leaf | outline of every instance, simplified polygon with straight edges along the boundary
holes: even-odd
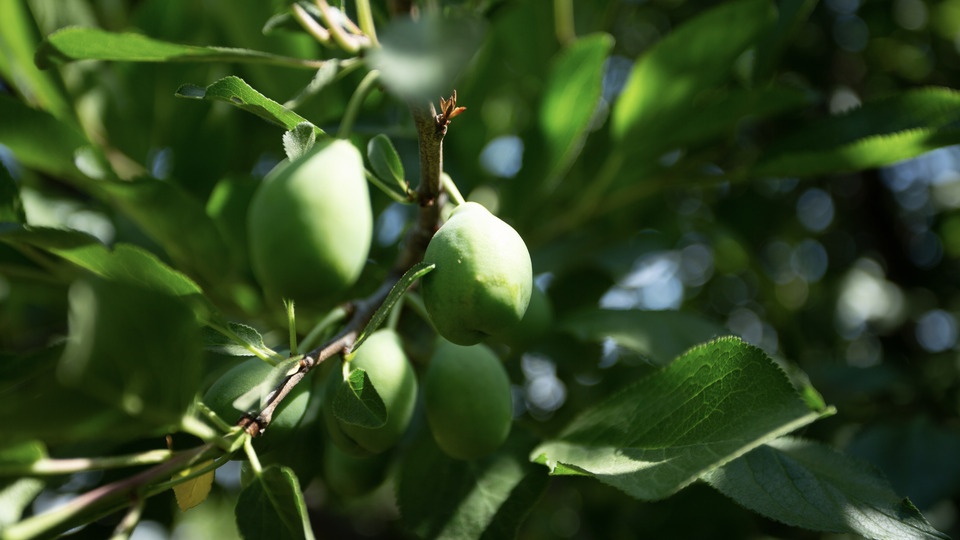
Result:
[[[299,123],[294,129],[282,134],[283,145],[287,158],[292,161],[305,154],[311,149],[316,141],[317,132],[312,124],[308,122]]]
[[[227,76],[215,82],[204,88],[188,84],[182,85],[177,91],[175,96],[183,98],[224,102],[256,115],[289,131],[294,130],[302,123],[312,124],[295,112],[264,96],[238,77],[234,76]],[[313,125],[316,134],[323,134],[322,130]]]
[[[56,370],[56,378],[64,385],[78,390],[149,426],[175,428],[191,404],[199,388],[202,371],[199,324],[191,310],[179,298],[136,286],[92,278],[75,282],[69,289],[69,332],[66,346]]]
[[[0,144],[9,148],[17,159],[24,167],[41,171],[63,178],[76,180],[84,178],[75,164],[75,159],[80,150],[90,143],[77,128],[56,118],[47,112],[31,108],[7,95],[0,94],[0,115],[4,120],[0,125]]]
[[[271,355],[275,354],[270,348],[266,346],[260,333],[254,328],[241,323],[229,322],[226,329],[217,329],[206,326],[203,331],[204,345],[207,351],[230,356],[256,356],[260,353]]]
[[[36,53],[36,64],[44,70],[57,64],[83,60],[97,60],[143,62],[214,62],[261,63],[312,69],[316,67],[315,62],[246,49],[221,47],[204,47],[180,44],[154,39],[138,33],[115,33],[96,28],[70,27],[52,32],[39,46]]]
[[[173,486],[176,500],[181,511],[186,511],[202,503],[209,495],[215,475],[215,471],[211,470],[207,472],[189,480]],[[184,477],[189,475],[198,470],[203,469],[211,465],[214,461],[210,460],[196,465],[178,473],[177,477]]]
[[[335,81],[342,75],[348,71],[344,63],[339,59],[334,58],[325,60],[317,70],[310,82],[297,96],[284,103],[283,106],[289,109],[295,109],[302,105],[309,99],[316,95]]]
[[[610,338],[619,346],[640,354],[659,364],[665,364],[693,346],[730,333],[723,326],[691,313],[676,311],[658,311],[590,309],[572,314],[558,324],[561,328],[584,341],[599,341]]]
[[[955,126],[960,117],[960,92],[941,88],[925,88],[910,91],[872,102],[842,114],[814,121],[794,129],[788,137],[771,145],[752,171],[755,175],[770,176],[811,176],[825,173],[854,171],[883,166],[918,155],[930,150],[960,142],[960,130]]]
[[[222,290],[238,278],[240,254],[230,251],[230,246],[215,222],[206,212],[204,205],[187,191],[175,184],[152,178],[141,178],[133,181],[103,181],[97,183],[98,188],[113,206],[119,209],[134,221],[154,240],[161,245],[179,269],[199,280],[211,291]]]
[[[24,223],[26,218],[17,183],[11,175],[4,162],[0,161],[0,222],[11,222]]]
[[[481,460],[466,461],[453,459],[439,449],[427,430],[423,429],[411,448],[405,454],[399,470],[397,497],[403,523],[421,538],[432,539],[488,538],[492,539],[515,538],[522,522],[546,488],[549,478],[537,467],[527,461],[526,457],[531,445],[516,432],[497,453]],[[429,485],[425,485],[424,479],[430,479]]]
[[[551,67],[539,113],[540,126],[548,143],[550,164],[547,185],[553,184],[566,171],[579,155],[591,121],[595,114],[601,95],[604,63],[614,43],[613,37],[604,33],[597,33],[579,38],[560,54]]]
[[[367,155],[374,173],[381,179],[387,182],[392,183],[399,187],[401,193],[405,192],[407,187],[403,165],[399,156],[389,137],[383,134],[378,134],[369,141],[367,148]]]
[[[778,366],[761,350],[732,337],[726,337],[695,347],[669,365],[627,387],[603,402],[581,413],[554,439],[541,444],[531,455],[532,460],[549,466],[553,474],[566,474],[558,465],[588,474],[641,500],[662,499],[685,487],[708,471],[742,455],[760,445],[832,413],[832,409],[812,411],[805,405]]]
[[[30,441],[23,441],[7,447],[0,447],[0,475],[5,474],[6,471],[11,470],[21,471],[27,469],[23,466],[32,464],[47,457],[46,447],[39,441],[32,440]]]
[[[54,117],[64,121],[73,121],[75,117],[72,107],[67,99],[59,73],[39,70],[34,63],[35,50],[40,38],[36,23],[25,0],[0,1],[0,75],[7,85],[12,86],[16,94],[32,107],[47,111]]]
[[[422,261],[409,268],[391,289],[386,298],[371,318],[367,325],[362,330],[350,351],[356,351],[360,346],[371,334],[377,330],[386,318],[392,308],[414,282],[424,276],[435,268],[435,264],[427,263]]]
[[[235,510],[236,519],[239,531],[244,538],[256,539],[295,540],[312,540],[314,536],[309,521],[306,506],[296,475],[290,468],[273,465],[266,468],[240,493]]]
[[[940,426],[922,416],[916,416],[907,422],[889,420],[883,424],[870,425],[859,430],[845,450],[847,455],[867,461],[880,469],[896,491],[909,497],[921,509],[930,509],[942,500],[951,496],[960,489],[960,461],[955,458],[960,454],[960,434],[948,426]]]
[[[855,533],[871,539],[948,538],[930,525],[911,502],[896,495],[881,474],[867,464],[843,455],[817,443],[788,437],[771,441],[724,466],[705,473],[704,478],[710,485],[749,509],[786,524],[818,531]]]
[[[646,148],[651,145],[662,149],[657,140],[660,135],[685,122],[695,121],[697,111],[693,105],[697,94],[712,91],[729,79],[734,61],[758,39],[774,22],[775,13],[772,3],[766,0],[738,0],[721,4],[683,24],[640,57],[633,67],[622,93],[614,105],[611,118],[613,137],[648,155],[656,155],[658,151]]]
[[[381,72],[381,78],[386,88],[405,101],[434,101],[440,96],[448,96],[452,91],[459,75],[478,49],[485,29],[478,19],[462,17],[443,17],[428,15],[415,20],[407,18],[397,18],[390,22],[380,34],[381,47],[372,49],[367,57],[371,66]]]
[[[371,429],[382,427],[387,422],[387,411],[384,403],[375,388],[366,371],[361,368],[355,368],[348,375],[337,387],[332,402],[332,410],[335,416],[343,422]]]
[[[19,225],[0,226],[0,241],[13,245],[26,245],[46,251],[62,258],[105,279],[127,284],[140,286],[150,290],[176,296],[188,297],[201,295],[202,291],[198,285],[185,275],[169,267],[153,254],[139,247],[127,244],[116,244],[112,250],[90,235],[79,231]]]

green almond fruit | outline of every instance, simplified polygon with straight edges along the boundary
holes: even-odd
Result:
[[[346,140],[331,140],[317,143],[309,152],[290,162],[283,162],[268,174],[253,196],[248,212],[248,233],[250,257],[254,274],[269,296],[289,298],[299,301],[335,302],[358,279],[368,256],[372,238],[373,220],[362,158],[358,150]]]
[[[421,284],[423,300],[431,320],[442,337],[461,346],[475,344],[490,336],[499,337],[521,321],[529,303],[533,287],[531,259],[525,244],[517,232],[478,203],[467,202],[458,206],[432,238],[425,253],[424,261],[436,265],[435,269],[423,277]]]
[[[451,457],[465,460],[476,459],[492,453],[502,445],[509,435],[512,422],[512,399],[509,377],[499,358],[485,345],[462,346],[440,340],[427,368],[423,382],[424,404],[429,427],[434,438],[440,448]]]

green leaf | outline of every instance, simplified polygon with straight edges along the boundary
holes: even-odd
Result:
[[[253,539],[300,540],[312,540],[314,536],[310,525],[305,502],[295,474],[290,468],[273,465],[266,468],[240,493],[235,510],[236,521],[241,535],[245,538]]]
[[[583,142],[601,96],[604,63],[614,43],[613,37],[604,33],[598,33],[579,38],[560,54],[551,67],[539,113],[540,126],[548,143],[550,168],[547,177],[547,185],[552,184],[568,169],[582,150]]]
[[[240,78],[235,76],[229,76],[221,79],[204,88],[188,84],[182,85],[176,92],[176,97],[202,100],[221,101],[242,109],[289,131],[295,130],[299,124],[310,123],[298,114],[261,94]],[[319,135],[323,134],[322,130],[313,125],[315,132]]]
[[[793,130],[788,137],[771,145],[751,172],[758,176],[812,176],[826,173],[854,171],[883,166],[918,155],[930,150],[960,142],[960,130],[955,126],[960,117],[960,92],[942,88],[925,88],[910,91],[872,102],[840,115],[814,121]]]
[[[153,254],[139,247],[127,244],[116,244],[112,250],[90,235],[78,231],[16,225],[0,226],[0,241],[13,245],[28,245],[56,255],[103,278],[130,285],[136,285],[150,290],[175,296],[186,297],[203,294],[198,285],[183,274],[169,267]]]
[[[316,62],[246,49],[221,47],[203,47],[166,42],[135,33],[115,33],[96,28],[68,27],[53,32],[40,45],[36,54],[36,62],[43,70],[57,64],[81,60],[97,60],[143,62],[179,62],[260,63],[312,69],[317,67]]]
[[[497,453],[480,460],[466,461],[453,459],[442,452],[436,445],[428,431],[423,429],[401,463],[397,489],[397,500],[404,524],[421,538],[432,539],[486,538],[491,539],[515,538],[524,519],[546,488],[549,478],[540,468],[528,462],[526,456],[531,446],[519,433],[514,433]],[[425,485],[425,479],[430,479],[429,485]]]
[[[598,342],[609,337],[619,346],[640,354],[656,363],[665,364],[693,346],[730,333],[722,326],[691,313],[676,311],[657,311],[591,309],[575,313],[559,323],[561,328],[582,340]]]
[[[47,453],[45,445],[38,441],[23,441],[12,446],[0,448],[0,471],[14,467],[20,470],[24,469],[23,465],[29,465],[47,457]]]
[[[701,93],[713,91],[730,78],[735,59],[755,43],[773,23],[775,15],[772,2],[765,0],[739,0],[722,4],[683,24],[640,57],[633,67],[622,93],[614,105],[611,119],[614,138],[647,155],[656,155],[663,147],[657,142],[660,135],[697,118],[695,99]]]
[[[388,183],[392,183],[399,187],[401,192],[405,191],[407,187],[404,170],[400,157],[390,139],[385,134],[378,134],[369,141],[367,148],[367,155],[374,173],[381,179]]]
[[[0,125],[0,144],[9,148],[17,159],[24,167],[45,172],[61,178],[74,179],[83,179],[82,175],[75,164],[75,160],[80,150],[89,144],[86,138],[77,128],[56,118],[48,112],[30,108],[21,102],[6,95],[0,93],[0,115],[4,120]]]
[[[197,319],[185,303],[176,297],[139,287],[100,279],[86,279],[74,283],[69,289],[69,333],[66,346],[56,371],[56,378],[66,386],[75,388],[150,426],[176,428],[200,387],[201,367],[200,329]]]
[[[22,223],[26,221],[26,218],[17,183],[11,175],[6,166],[7,165],[0,160],[0,222],[13,222]]]
[[[443,17],[428,15],[415,20],[407,18],[393,19],[380,33],[381,47],[372,49],[367,57],[371,67],[381,72],[381,80],[388,89],[402,99],[409,101],[434,101],[440,96],[450,95],[461,72],[478,50],[485,29],[478,19],[462,17]]]
[[[203,337],[206,350],[216,353],[231,356],[256,356],[260,353],[270,355],[276,354],[266,346],[260,333],[254,328],[241,323],[229,322],[226,329],[215,329],[208,326],[203,329]]]
[[[299,124],[292,130],[285,132],[282,138],[284,150],[288,160],[292,161],[308,152],[313,146],[316,141],[317,132],[313,125],[308,122],[304,122]]]
[[[38,108],[48,112],[53,116],[63,121],[73,121],[75,117],[72,107],[67,99],[59,73],[39,70],[34,63],[34,55],[37,44],[40,40],[39,32],[25,0],[11,0],[0,3],[0,73],[6,84],[11,85],[19,96],[32,107]]]
[[[639,499],[646,500],[662,499],[687,486],[708,471],[742,455],[756,447],[832,413],[832,409],[812,411],[805,405],[778,366],[762,350],[728,336],[694,348],[669,365],[625,388],[608,399],[578,415],[557,438],[541,444],[531,455],[531,459],[549,466],[554,474],[564,474],[558,464],[590,475]]]
[[[349,374],[337,387],[332,404],[332,411],[337,418],[346,423],[368,428],[378,428],[384,426],[387,420],[387,411],[384,403],[375,388],[366,371],[361,368],[355,368]]]
[[[214,220],[207,214],[203,203],[176,184],[148,177],[130,181],[103,181],[97,183],[98,188],[111,203],[134,221],[154,240],[161,245],[179,269],[199,280],[208,290],[215,291],[223,288],[234,279],[238,279],[240,254],[233,252]]]
[[[351,350],[356,351],[360,346],[371,334],[377,330],[386,318],[393,307],[414,282],[428,273],[435,268],[435,264],[428,263],[421,261],[410,268],[404,274],[393,286],[384,301],[380,306],[360,333]]]
[[[909,500],[898,496],[879,472],[867,464],[843,455],[817,443],[788,437],[769,442],[719,468],[707,472],[703,477],[710,485],[749,509],[786,524],[817,531],[854,533],[872,539],[933,538],[950,538],[932,527]]]
[[[351,69],[355,65],[360,64],[351,64],[335,58],[325,60],[321,66],[319,67],[311,80],[298,95],[284,103],[284,107],[291,109],[298,108],[314,96],[318,94]]]

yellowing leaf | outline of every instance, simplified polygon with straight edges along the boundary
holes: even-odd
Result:
[[[214,469],[210,471],[173,487],[178,505],[181,511],[185,511],[198,505],[204,501],[210,493],[215,474]],[[182,477],[187,476],[198,470],[210,465],[213,461],[207,461],[189,469],[179,472],[178,477]]]

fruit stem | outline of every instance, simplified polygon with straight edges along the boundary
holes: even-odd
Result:
[[[377,36],[371,8],[369,0],[357,0],[356,2],[358,22],[362,32],[370,39],[372,47],[379,47],[379,42]]]
[[[561,44],[569,44],[576,40],[576,35],[574,21],[573,0],[554,0],[555,26],[556,36]]]
[[[292,14],[299,24],[317,41],[326,46],[330,46],[330,32],[316,21],[306,10],[297,3],[292,3]]]
[[[444,191],[451,197],[456,206],[463,204],[465,200],[452,179],[448,174],[442,173],[441,177]]]
[[[262,475],[262,467],[259,461],[256,451],[252,445],[252,438],[247,437],[244,442],[244,451],[249,460],[252,469],[257,476]]]
[[[338,138],[345,139],[349,137],[358,114],[363,102],[372,89],[379,78],[380,73],[376,70],[370,70],[364,77],[358,85],[350,99],[341,122],[337,135]]]
[[[347,310],[340,306],[338,306],[325,315],[310,331],[304,338],[301,343],[302,348],[306,350],[310,350],[321,334],[334,324],[343,320],[347,317]]]
[[[87,471],[120,468],[159,463],[170,458],[172,454],[171,450],[161,449],[119,456],[91,458],[69,458],[65,459],[47,458],[24,464],[10,464],[0,465],[0,475],[40,476],[69,474]]]

